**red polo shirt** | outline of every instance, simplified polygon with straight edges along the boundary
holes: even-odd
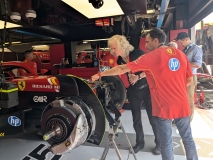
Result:
[[[151,94],[152,100],[152,107],[153,107],[152,111],[153,115],[161,118],[170,119],[185,117],[190,115],[190,108],[187,91],[186,79],[191,77],[192,73],[189,61],[183,52],[179,50],[173,48],[165,47],[160,47],[155,50],[144,55],[140,57],[136,60],[127,64],[127,67],[131,69],[134,72],[145,71]]]
[[[31,68],[31,72],[35,74],[37,73],[37,64],[33,61],[29,59],[26,59],[22,62],[24,62]],[[32,76],[32,74],[28,73],[24,70],[23,69],[19,69],[18,71],[18,75],[23,76]]]

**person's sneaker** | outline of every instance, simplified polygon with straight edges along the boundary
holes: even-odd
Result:
[[[161,150],[159,145],[157,146],[153,149],[153,154],[156,155],[160,155],[161,154]]]
[[[144,145],[139,145],[137,144],[133,147],[134,153],[136,153],[144,148]]]

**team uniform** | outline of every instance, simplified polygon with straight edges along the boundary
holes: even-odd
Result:
[[[149,85],[152,101],[152,112],[154,121],[156,125],[157,131],[157,135],[160,142],[161,154],[163,160],[174,160],[172,141],[172,126],[171,128],[172,119],[174,119],[185,148],[186,154],[186,158],[189,160],[198,160],[197,153],[194,141],[192,136],[190,124],[190,107],[187,92],[187,79],[193,76],[190,64],[185,54],[181,51],[173,48],[165,47],[160,47],[149,53],[140,57],[136,60],[127,64],[127,67],[134,72],[143,71],[146,73],[146,77]]]
[[[153,115],[161,118],[174,119],[174,118],[185,117],[190,115],[190,110],[189,103],[187,95],[186,79],[191,77],[192,73],[191,68],[186,56],[180,51],[172,48],[165,47],[161,47],[156,49],[156,50],[146,54],[146,55],[140,57],[136,60],[127,64],[128,68],[130,68],[133,72],[137,72],[143,70],[146,74],[147,81],[148,81],[151,94],[152,97]]]
[[[27,58],[27,60],[26,58],[23,62],[27,64],[31,69],[31,72],[35,74],[37,73],[37,64],[31,60]],[[18,68],[18,73],[16,73],[20,76],[31,76],[31,74],[26,72],[26,71],[20,68],[19,70]]]

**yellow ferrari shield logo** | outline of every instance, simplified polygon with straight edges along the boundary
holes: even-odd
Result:
[[[172,54],[172,50],[171,49],[167,49],[167,51],[171,54]]]
[[[26,85],[25,81],[18,81],[18,86],[21,91],[23,91],[25,89]]]

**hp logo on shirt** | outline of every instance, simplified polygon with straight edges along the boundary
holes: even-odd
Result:
[[[100,67],[100,72],[103,72],[110,69],[110,66],[102,66],[104,67]]]
[[[169,65],[168,63],[170,69],[173,71],[177,71],[179,69],[180,65],[180,64],[179,60],[175,58],[171,58],[169,61]]]
[[[21,125],[21,121],[18,117],[14,116],[10,116],[8,119],[8,123],[12,126],[13,126],[17,127]]]

